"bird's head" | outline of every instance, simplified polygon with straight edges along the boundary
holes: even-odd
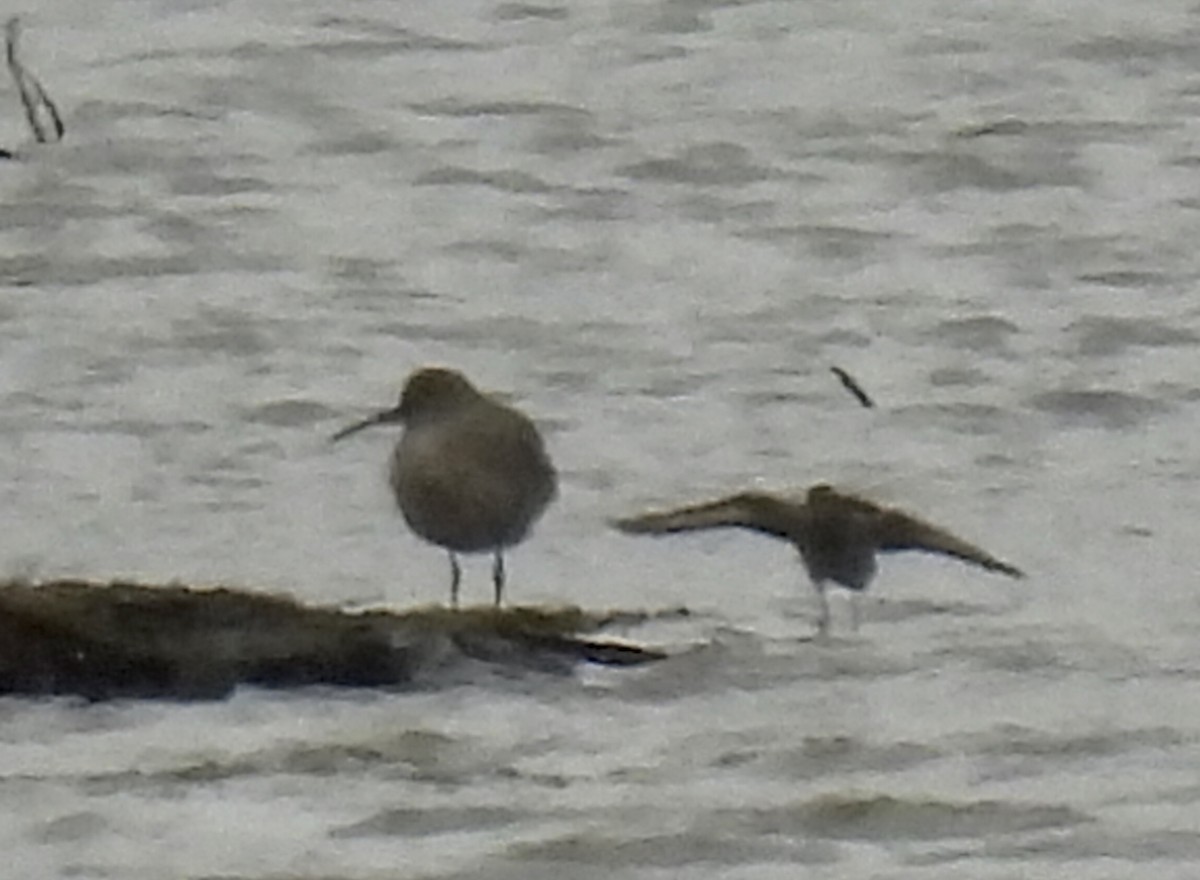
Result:
[[[445,368],[422,368],[412,373],[406,382],[398,405],[395,411],[399,420],[417,419],[455,408],[463,403],[476,400],[480,394],[461,372]]]
[[[444,368],[422,368],[413,372],[406,382],[397,405],[337,432],[331,439],[336,442],[371,426],[404,422],[409,423],[433,417],[479,398],[480,394],[460,372]]]

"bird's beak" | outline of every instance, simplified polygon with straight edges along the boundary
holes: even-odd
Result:
[[[351,425],[337,432],[330,438],[330,442],[336,442],[354,434],[366,428],[377,425],[394,423],[402,420],[399,407],[378,413],[360,422]]]

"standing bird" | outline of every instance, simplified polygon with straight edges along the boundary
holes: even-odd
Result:
[[[789,500],[765,493],[747,492],[710,502],[662,512],[653,512],[614,521],[614,525],[623,532],[639,534],[663,534],[724,527],[739,527],[772,535],[792,542],[798,550],[821,603],[818,631],[823,634],[829,630],[830,613],[825,590],[830,581],[852,591],[864,592],[877,572],[876,553],[915,549],[945,555],[1016,578],[1025,577],[1020,570],[940,528],[897,509],[882,506],[853,495],[840,493],[830,485],[820,484],[809,488],[805,501]]]
[[[538,430],[524,414],[478,391],[460,372],[439,368],[422,368],[409,375],[398,405],[340,431],[331,438],[335,442],[370,426],[403,422],[405,429],[391,459],[390,483],[405,522],[419,537],[448,550],[451,566],[451,604],[457,608],[461,573],[457,553],[492,552],[496,607],[501,604],[505,580],[503,550],[521,542],[557,493],[557,477]]]

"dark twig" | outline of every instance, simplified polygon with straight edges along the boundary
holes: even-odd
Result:
[[[35,76],[24,68],[17,56],[17,45],[19,33],[19,19],[15,16],[7,20],[5,28],[7,66],[17,86],[29,125],[38,143],[48,143],[60,141],[65,133],[65,127],[57,108]]]
[[[834,365],[831,370],[837,377],[841,383],[859,402],[864,408],[874,408],[874,402],[851,375],[844,370]]]

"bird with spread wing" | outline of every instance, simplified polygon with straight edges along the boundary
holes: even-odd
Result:
[[[745,492],[709,502],[619,519],[612,524],[622,531],[634,534],[666,534],[727,527],[742,528],[786,539],[796,546],[818,596],[820,607],[818,630],[823,634],[829,631],[830,613],[825,589],[830,582],[855,592],[864,592],[877,572],[876,553],[916,550],[949,556],[979,567],[1016,578],[1024,577],[1024,572],[947,531],[896,508],[883,506],[861,497],[839,491],[826,483],[810,487],[803,502],[763,492]]]

